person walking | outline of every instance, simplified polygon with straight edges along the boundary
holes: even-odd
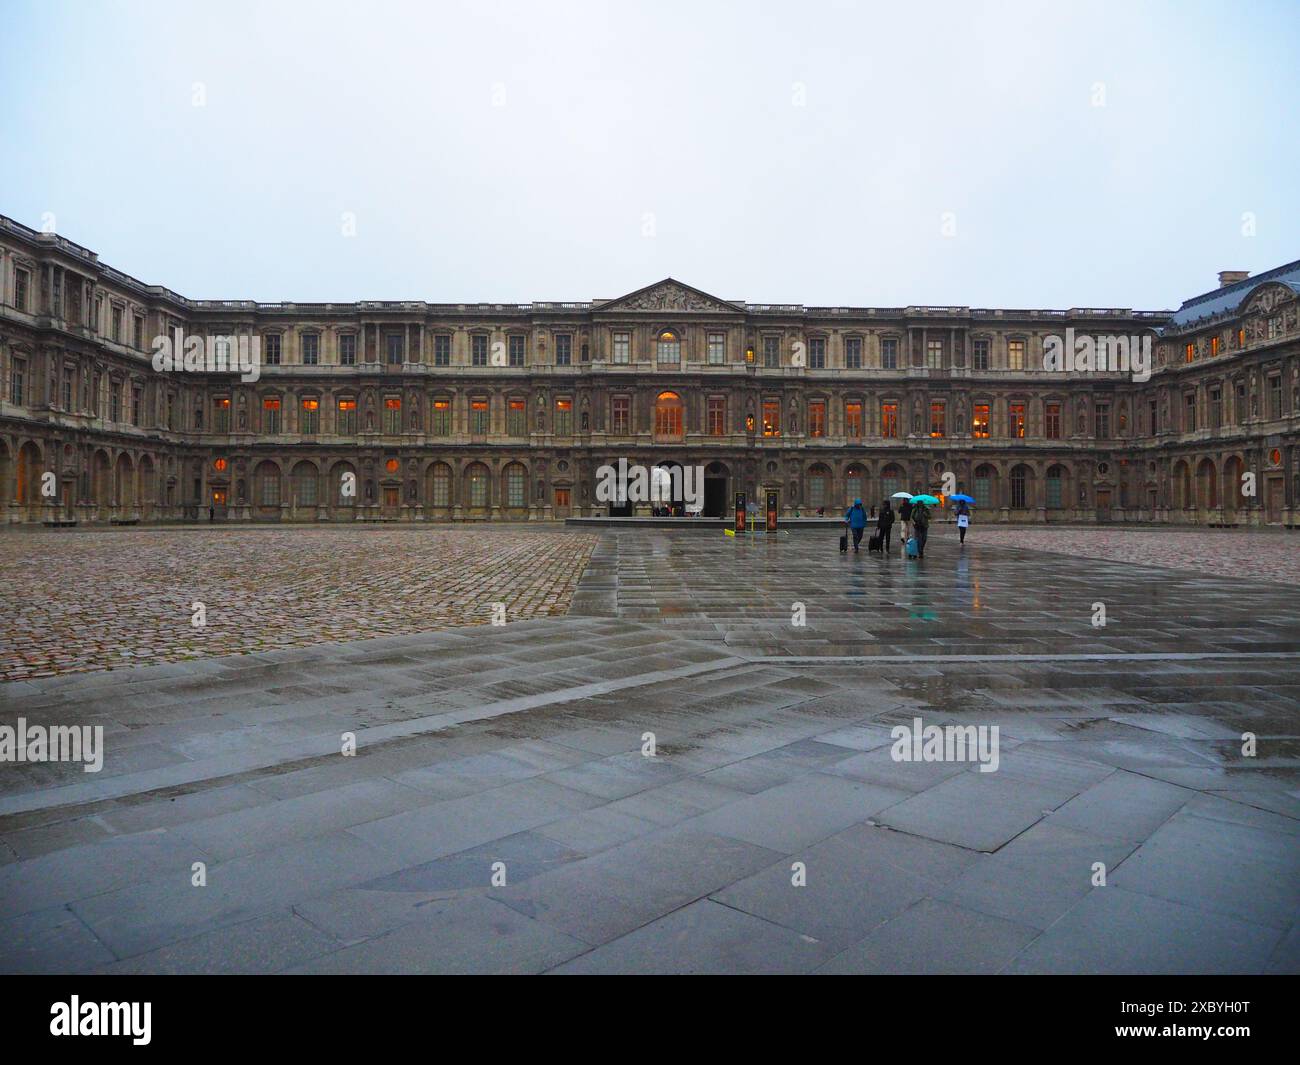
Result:
[[[902,524],[902,546],[905,551],[907,541],[911,538],[912,534],[911,520],[914,507],[910,499],[904,499],[899,506],[898,517]]]
[[[890,551],[892,525],[895,519],[895,515],[888,500],[885,500],[880,510],[877,520],[877,526],[881,541],[882,554],[887,557]]]
[[[959,529],[959,542],[963,547],[970,521],[970,512],[969,505],[963,500],[959,502],[956,512],[958,531]]]
[[[859,547],[862,536],[867,523],[867,516],[860,499],[855,499],[853,504],[845,513],[844,520],[852,531],[852,539],[853,549],[855,553],[859,552]]]
[[[930,518],[928,507],[922,503],[913,504],[911,515],[911,522],[914,527],[917,544],[917,557],[923,560],[928,533]]]

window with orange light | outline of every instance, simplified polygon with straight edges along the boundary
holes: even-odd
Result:
[[[778,401],[763,401],[763,436],[768,437],[777,437],[781,435],[780,405]]]

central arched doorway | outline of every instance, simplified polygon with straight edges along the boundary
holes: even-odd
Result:
[[[729,496],[728,488],[729,471],[726,465],[720,462],[712,462],[705,468],[703,491],[703,517],[726,517],[729,510],[728,504]]]

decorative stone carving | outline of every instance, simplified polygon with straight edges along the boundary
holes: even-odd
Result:
[[[725,303],[695,292],[676,282],[666,281],[634,295],[614,302],[613,306],[629,310],[705,311],[721,310],[732,311],[737,309]]]

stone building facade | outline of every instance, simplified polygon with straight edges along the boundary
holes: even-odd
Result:
[[[1300,525],[1300,261],[1253,278],[1233,273],[1176,312],[1117,309],[1026,310],[925,306],[886,308],[751,304],[720,299],[669,278],[618,299],[532,304],[389,302],[315,304],[193,300],[106,267],[90,250],[0,216],[0,523],[543,520],[611,512],[595,498],[596,469],[608,462],[697,465],[705,469],[705,513],[726,513],[735,492],[778,492],[783,513],[833,512],[857,496],[874,503],[896,491],[956,487],[974,496],[984,521],[1146,521],[1224,525]],[[256,381],[234,373],[154,369],[155,338],[177,333],[217,347],[255,341],[261,357]],[[1045,368],[1053,337],[1151,344],[1150,376],[1114,370]]]

